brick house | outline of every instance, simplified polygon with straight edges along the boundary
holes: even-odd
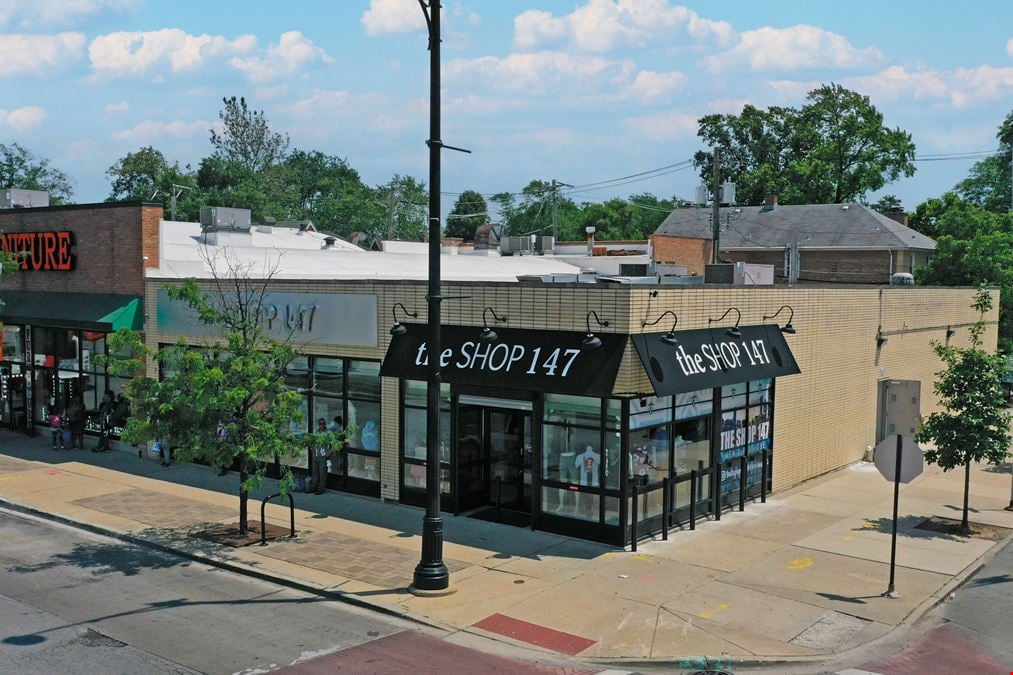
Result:
[[[797,279],[803,281],[862,283],[888,283],[893,272],[912,272],[926,264],[936,247],[934,240],[907,227],[904,213],[891,213],[889,217],[861,204],[782,205],[772,196],[763,206],[724,207],[720,210],[720,248],[722,261],[773,265],[777,282],[786,282],[791,271],[791,248],[797,247]],[[701,252],[706,255],[705,261],[709,263],[713,248],[711,210],[707,208],[686,208],[674,210],[651,236],[655,262],[687,264],[692,272],[699,273]]]

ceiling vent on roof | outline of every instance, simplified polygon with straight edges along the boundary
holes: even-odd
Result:
[[[849,210],[849,204],[843,204],[841,208],[846,211],[847,210]]]
[[[274,225],[276,225],[277,221],[276,219],[272,217],[267,216],[263,218],[263,222],[256,227],[256,231],[264,233],[272,233]]]
[[[331,236],[324,237],[322,248],[326,249],[333,248],[336,241],[336,237]]]

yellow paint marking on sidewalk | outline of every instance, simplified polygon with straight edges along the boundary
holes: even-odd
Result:
[[[723,602],[718,604],[714,609],[706,611],[700,613],[699,616],[704,619],[710,619],[719,611],[728,609],[729,605]]]
[[[803,558],[795,559],[788,564],[788,569],[796,571],[803,570],[809,568],[813,566],[813,560],[809,557],[805,557]]]
[[[20,478],[23,476],[16,474],[10,474],[8,475],[4,475],[0,476],[0,481],[7,480],[15,480]]]
[[[651,556],[644,554],[636,554],[632,556],[633,560],[641,562],[653,562],[653,558]]]

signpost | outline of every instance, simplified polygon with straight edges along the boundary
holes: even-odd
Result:
[[[901,595],[895,591],[896,550],[899,494],[899,484],[908,483],[923,472],[924,454],[920,447],[910,438],[901,434],[891,434],[878,444],[875,450],[874,461],[876,467],[885,478],[894,482],[893,514],[891,546],[890,574],[888,588],[882,597],[897,598]]]

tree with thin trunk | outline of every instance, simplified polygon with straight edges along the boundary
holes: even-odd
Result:
[[[290,335],[273,337],[268,324],[278,324],[266,299],[274,268],[258,275],[254,265],[241,262],[225,248],[211,254],[205,249],[204,259],[211,271],[209,280],[190,279],[166,289],[170,299],[187,307],[207,338],[198,349],[182,341],[149,352],[138,333],[124,329],[110,338],[110,351],[132,355],[108,361],[115,373],[136,375],[125,387],[133,408],[122,437],[135,443],[168,442],[179,460],[203,460],[216,469],[237,468],[239,472],[239,529],[242,534],[248,533],[248,492],[261,484],[269,464],[307,445],[301,424],[303,393],[286,387],[286,374],[298,354]],[[152,359],[161,370],[161,379],[144,376],[145,357]],[[281,493],[291,490],[292,478],[286,466],[282,466]],[[318,439],[335,449],[340,449],[342,438]]]
[[[965,469],[963,506],[961,528],[964,532],[970,531],[968,518],[971,463],[986,462],[996,465],[1005,462],[1010,443],[1010,413],[1005,410],[1001,382],[1004,365],[1004,358],[984,348],[982,337],[986,327],[984,317],[993,307],[993,298],[989,291],[981,288],[976,295],[972,306],[979,314],[979,320],[969,328],[971,347],[960,347],[934,342],[933,349],[946,365],[938,374],[934,387],[944,411],[931,414],[918,430],[916,438],[919,442],[930,443],[935,447],[925,452],[926,462],[940,466],[945,471],[960,467]]]

